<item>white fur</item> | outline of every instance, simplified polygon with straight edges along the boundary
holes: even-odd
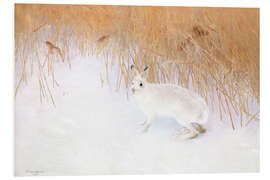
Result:
[[[146,81],[147,72],[140,73],[135,69],[136,74],[132,82],[131,88],[135,99],[137,104],[142,111],[147,115],[147,120],[142,124],[146,126],[144,130],[146,132],[153,121],[157,116],[169,116],[175,118],[177,122],[189,130],[189,133],[182,137],[186,138],[191,138],[197,136],[199,133],[198,129],[196,129],[192,123],[195,123],[200,125],[206,123],[208,119],[208,107],[203,98],[193,92],[179,86],[171,84],[160,84],[150,83]],[[141,82],[143,86],[140,86]]]

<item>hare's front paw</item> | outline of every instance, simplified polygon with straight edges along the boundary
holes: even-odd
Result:
[[[148,130],[150,126],[150,124],[144,123],[145,125],[144,124],[142,128],[141,126],[138,130],[139,133],[146,133]]]
[[[138,123],[138,125],[143,126],[147,123],[147,120],[145,120],[143,121]]]

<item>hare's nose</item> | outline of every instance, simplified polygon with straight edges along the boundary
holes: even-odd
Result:
[[[131,88],[132,93],[134,94],[135,92],[135,88]]]

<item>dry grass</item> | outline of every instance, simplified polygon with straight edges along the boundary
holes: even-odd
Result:
[[[28,79],[34,72],[39,74],[40,93],[41,99],[46,98],[55,105],[51,89],[58,84],[54,75],[54,64],[59,60],[71,68],[70,57],[71,50],[83,56],[96,54],[103,57],[106,69],[104,77],[100,73],[100,78],[103,87],[103,82],[119,90],[123,83],[127,90],[131,79],[130,64],[135,63],[139,68],[143,68],[146,64],[150,66],[149,81],[163,83],[168,82],[175,83],[187,88],[192,88],[203,96],[215,111],[219,112],[222,121],[225,113],[229,114],[231,124],[234,129],[237,122],[241,127],[258,118],[259,112],[251,115],[250,108],[250,102],[260,103],[259,64],[259,9],[223,8],[158,7],[118,6],[57,5],[37,5],[15,4],[15,55],[17,79],[15,97],[22,84],[27,84]],[[110,68],[114,65],[118,65],[118,77],[116,82],[110,82]],[[233,119],[234,115],[240,119]],[[46,46],[48,51],[43,51]],[[213,103],[218,100],[218,104]]]

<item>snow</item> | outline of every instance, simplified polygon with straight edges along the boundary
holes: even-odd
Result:
[[[54,88],[53,92],[56,104],[56,108],[46,102],[40,103],[37,75],[33,76],[28,85],[20,90],[15,102],[15,144],[16,168],[15,172],[16,176],[51,175],[79,175],[102,174],[128,174],[167,173],[193,173],[216,172],[259,172],[259,122],[253,122],[246,128],[233,131],[229,123],[219,120],[217,115],[212,112],[209,121],[206,125],[207,132],[192,140],[181,140],[172,136],[180,127],[175,120],[168,117],[159,117],[150,128],[147,133],[138,133],[139,123],[143,121],[146,116],[137,108],[131,96],[127,101],[125,91],[115,92],[114,88],[109,88],[106,84],[101,88],[100,73],[104,73],[104,66],[100,58],[94,57],[83,58],[79,57],[73,57],[71,70],[59,63],[56,68],[56,78],[61,87]],[[111,81],[115,80],[116,73],[111,76]]]

